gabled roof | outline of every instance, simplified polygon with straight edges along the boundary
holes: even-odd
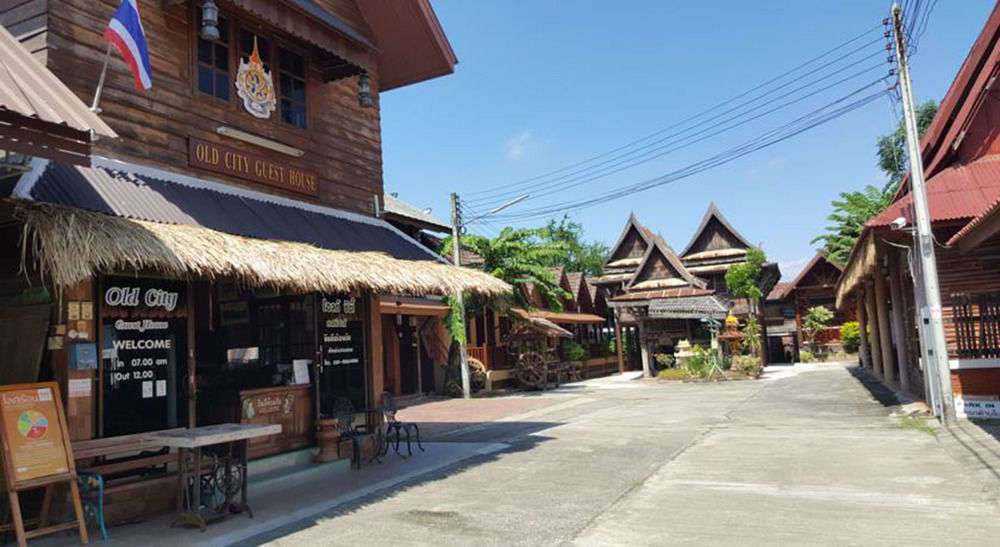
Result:
[[[604,266],[616,260],[615,258],[622,245],[626,243],[630,232],[636,233],[647,249],[653,238],[653,234],[638,221],[634,213],[630,213],[629,217],[617,242],[613,245]],[[618,259],[623,259],[623,256]]]
[[[652,244],[647,250],[640,265],[627,284],[628,289],[634,288],[657,257],[662,258],[674,273],[672,277],[681,281],[690,286],[701,288],[705,287],[705,282],[697,278],[690,273],[673,251],[666,243],[661,236],[657,235],[652,240]],[[661,276],[659,279],[668,279]]]
[[[428,0],[360,0],[358,5],[375,38],[378,49],[379,77],[379,90],[384,91],[453,73],[458,60]]]
[[[585,273],[580,272],[570,272],[565,275],[572,290],[571,291],[578,310],[583,311],[588,311],[593,310],[594,306],[589,289],[587,285]]]
[[[778,299],[782,299],[787,296],[796,289],[815,271],[821,268],[826,267],[835,269],[839,276],[843,271],[841,267],[834,263],[829,261],[822,253],[817,252],[806,266],[804,267],[793,281],[789,283],[777,283],[768,296],[768,300]],[[772,298],[776,293],[778,286],[783,286],[782,293],[778,298]],[[823,286],[828,286],[832,289],[836,283],[837,279],[833,279],[833,283]]]
[[[998,229],[998,225],[997,220],[1000,220],[1000,198],[996,198],[993,202],[984,212],[975,218],[959,231],[950,238],[946,244],[951,247],[957,245],[964,251],[974,248],[997,233]]]
[[[451,230],[451,226],[433,216],[429,209],[421,209],[399,198],[392,194],[384,194],[383,198],[385,218],[390,221],[395,221],[413,226],[420,229],[430,230],[436,232],[447,232]]]
[[[766,298],[767,301],[777,301],[784,300],[791,291],[793,284],[792,282],[778,282],[768,294]]]
[[[706,231],[713,220],[719,223],[723,229],[737,245],[741,245],[745,249],[753,246],[750,242],[743,237],[727,220],[718,208],[714,202],[711,202],[699,226],[691,240],[682,252],[680,257],[688,257],[692,252],[695,245]]]

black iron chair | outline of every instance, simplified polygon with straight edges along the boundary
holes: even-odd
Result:
[[[381,428],[377,423],[373,426],[367,418],[365,424],[359,425],[354,424],[357,414],[350,400],[345,398],[338,398],[334,403],[333,416],[337,421],[337,427],[339,436],[337,442],[337,452],[339,458],[341,444],[346,440],[350,440],[353,448],[351,465],[357,469],[361,469],[361,462],[363,442],[366,438],[371,438],[374,445],[373,457],[368,462],[375,461],[381,463],[379,456],[383,448]]]
[[[396,415],[398,411],[398,407],[395,402],[393,395],[387,392],[383,392],[381,409],[385,420],[386,436],[385,442],[383,446],[384,454],[387,454],[389,445],[389,435],[395,432],[395,444],[394,449],[396,453],[401,455],[399,449],[401,438],[401,433],[405,433],[407,446],[408,455],[412,457],[411,436],[411,430],[415,435],[415,440],[420,451],[426,451],[421,443],[419,426],[416,423],[399,421]]]

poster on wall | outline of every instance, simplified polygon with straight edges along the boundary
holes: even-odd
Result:
[[[3,422],[3,435],[15,482],[19,482],[44,477],[66,474],[70,469],[63,433],[60,410],[56,402],[55,385],[33,384],[12,387],[0,393],[0,410]]]
[[[328,294],[319,297],[319,308],[321,360],[319,364],[320,396],[321,408],[324,413],[330,413],[335,397],[349,397],[358,409],[365,404],[364,392],[365,386],[364,366],[365,358],[365,337],[362,303],[362,299],[356,296],[343,294]]]
[[[102,359],[104,367],[104,436],[123,435],[176,427],[178,423],[176,390],[178,359],[186,356],[186,318],[187,312],[186,283],[158,279],[108,278],[104,279],[102,301]]]

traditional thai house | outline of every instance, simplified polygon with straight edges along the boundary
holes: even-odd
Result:
[[[379,93],[451,73],[456,59],[428,1],[222,1],[217,23],[201,1],[140,2],[152,69],[152,88],[142,92],[118,53],[112,53],[100,103],[102,123],[57,99],[48,101],[43,68],[34,67],[17,85],[38,112],[28,113],[7,95],[10,81],[0,82],[0,148],[32,156],[0,202],[4,298],[46,306],[47,322],[26,322],[19,306],[4,311],[25,328],[2,330],[0,348],[28,340],[44,345],[40,357],[16,374],[17,381],[56,380],[66,398],[69,432],[74,443],[224,422],[281,423],[282,433],[250,443],[252,458],[311,447],[316,419],[330,415],[336,401],[350,400],[356,409],[377,405],[385,385],[383,316],[418,315],[419,302],[391,301],[392,311],[384,314],[381,295],[444,295],[459,292],[490,298],[505,296],[511,287],[485,273],[451,266],[383,218]],[[53,0],[0,5],[0,20],[33,49],[37,59],[77,96],[92,100],[107,50],[101,32],[121,2]],[[140,466],[127,480],[139,483],[108,499],[109,520],[167,507],[178,479]],[[34,288],[26,288],[16,278],[23,258]],[[60,142],[41,135],[42,122],[52,122]],[[17,148],[31,139],[51,153]],[[6,64],[11,46],[0,44]],[[28,122],[9,125],[18,113]],[[91,128],[103,137],[90,144]]]
[[[996,305],[1000,284],[1000,242],[989,228],[994,224],[992,207],[1000,197],[1000,135],[994,114],[1000,103],[992,88],[1000,63],[1000,5],[994,9],[941,104],[935,118],[921,142],[932,229],[938,246],[936,254],[953,389],[960,415],[997,417],[1000,413],[993,402],[1000,396],[1000,362]],[[894,230],[893,223],[913,226],[912,194],[905,180],[887,210],[869,221],[851,253],[836,289],[837,306],[856,310],[863,332],[861,360],[886,382],[919,396],[925,396],[929,375],[920,351],[921,292],[914,292],[914,269],[912,229]]]
[[[854,313],[850,310],[838,310],[835,305],[835,286],[842,272],[840,267],[826,259],[822,253],[817,253],[792,282],[778,283],[767,296],[765,314],[768,336],[768,348],[772,362],[791,362],[798,359],[799,352],[803,349],[831,353],[842,351],[841,330],[843,323],[854,320]],[[803,329],[803,321],[809,309],[816,306],[822,306],[831,310],[834,316],[825,328],[815,333],[813,339],[809,339],[809,333]]]

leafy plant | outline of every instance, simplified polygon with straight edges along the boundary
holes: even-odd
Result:
[[[462,343],[467,341],[464,318],[462,315],[462,306],[460,306],[460,302],[456,296],[452,295],[446,298],[446,302],[449,307],[449,311],[444,320],[444,324],[453,341]]]
[[[492,239],[477,235],[466,235],[461,238],[462,247],[476,253],[483,261],[477,267],[515,286],[529,284],[539,291],[551,309],[558,311],[562,308],[560,298],[569,299],[573,296],[559,286],[559,281],[549,269],[549,264],[567,252],[565,243],[547,240],[543,237],[541,229],[515,229],[507,227],[502,229],[498,237]],[[522,291],[516,289],[512,296],[514,303],[519,307],[530,308],[530,303],[525,300]],[[453,240],[449,237],[444,240],[441,251],[442,256],[451,256]]]
[[[688,378],[688,371],[684,368],[664,368],[657,373],[657,378],[661,380],[682,380]]]
[[[566,361],[575,362],[584,362],[590,358],[590,353],[588,349],[580,344],[573,341],[564,341],[561,346],[560,350],[562,358]]]
[[[733,359],[731,368],[749,376],[758,377],[762,369],[760,358],[755,355],[735,355]]]
[[[654,359],[659,368],[669,368],[673,366],[675,362],[675,358],[673,355],[666,353],[654,353]]]
[[[812,352],[807,350],[803,350],[799,352],[800,362],[805,363],[809,363],[815,360],[814,356]]]
[[[564,216],[560,221],[550,220],[548,224],[539,230],[539,236],[542,241],[560,245],[565,248],[565,252],[559,255],[551,256],[546,265],[564,267],[567,271],[582,272],[590,276],[599,276],[602,272],[604,262],[611,249],[601,241],[586,242],[583,238],[583,228],[581,224],[570,220],[568,216]]]
[[[753,312],[756,313],[757,305],[763,295],[763,266],[766,261],[766,255],[761,249],[752,247],[746,253],[745,262],[730,267],[725,276],[727,290],[732,296],[749,299]]]
[[[803,328],[805,336],[814,353],[817,352],[815,340],[818,333],[826,327],[834,315],[833,312],[824,306],[815,306],[808,309],[803,321]]]
[[[841,334],[841,340],[844,346],[845,351],[849,353],[857,352],[860,346],[861,340],[861,336],[859,323],[855,321],[843,323],[840,330]]]
[[[717,352],[706,349],[700,346],[695,346],[691,349],[693,355],[685,361],[684,368],[689,375],[703,379],[707,379],[722,371]]]
[[[747,318],[744,326],[741,331],[742,337],[742,346],[746,351],[752,355],[756,355],[760,350],[761,345],[760,326],[756,317],[752,315]]]
[[[894,132],[880,137],[877,142],[878,165],[889,179],[881,189],[868,184],[862,191],[841,192],[838,199],[832,202],[833,212],[826,218],[831,222],[825,229],[825,233],[814,238],[811,243],[822,242],[822,250],[828,260],[841,266],[845,264],[856,241],[861,234],[866,223],[884,210],[897,190],[900,183],[909,169],[905,145],[905,130],[901,122]],[[937,111],[938,105],[931,100],[917,107],[917,118],[918,132],[922,136],[930,125]]]

